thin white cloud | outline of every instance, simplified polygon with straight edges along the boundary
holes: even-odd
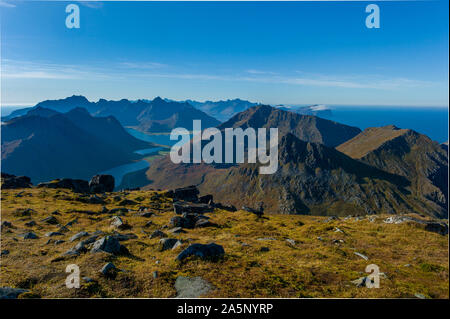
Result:
[[[13,4],[3,1],[0,1],[0,7],[11,8],[15,8],[16,6],[17,5]]]
[[[354,75],[342,76],[318,74],[286,75],[279,75],[274,72],[263,71],[251,72],[247,69],[243,74],[226,75],[198,73],[154,72],[168,66],[165,64],[154,62],[123,62],[110,66],[91,67],[85,66],[27,62],[2,59],[2,78],[11,79],[59,79],[63,80],[98,79],[119,79],[146,78],[162,78],[187,80],[228,81],[234,82],[239,81],[261,83],[283,84],[313,87],[329,87],[351,89],[366,89],[389,90],[405,88],[428,87],[437,84],[434,82],[418,80],[400,77],[390,78],[379,75]]]
[[[165,64],[154,62],[123,62],[119,64],[121,65],[119,66],[132,69],[154,69],[166,67],[168,66]]]

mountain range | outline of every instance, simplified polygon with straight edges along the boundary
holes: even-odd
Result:
[[[187,102],[180,102],[166,101],[158,97],[150,101],[144,100],[131,101],[126,99],[115,101],[101,99],[96,102],[91,102],[83,96],[78,96],[74,95],[65,99],[53,100],[47,100],[40,102],[30,109],[27,109],[26,114],[37,108],[43,108],[64,113],[79,107],[86,109],[92,116],[99,117],[113,116],[124,126],[131,126],[143,132],[168,132],[177,127],[192,128],[192,121],[195,119],[201,120],[204,127],[212,127],[217,126],[220,122],[214,118],[197,109]],[[24,110],[17,110],[1,120],[7,121],[13,118],[24,114]]]
[[[127,133],[118,120],[111,116],[105,117],[92,117],[85,108],[72,109],[66,113],[61,113],[38,105],[25,115],[20,116],[2,124],[1,145],[2,172],[8,172],[12,174],[29,176],[34,183],[65,177],[85,179],[99,172],[141,158],[134,151],[140,149],[148,148],[155,145],[137,139]]]
[[[148,187],[168,188],[178,187],[196,184],[201,191],[211,193],[222,202],[235,205],[252,204],[255,208],[262,201],[266,210],[273,213],[291,213],[325,215],[340,215],[376,213],[395,213],[416,212],[433,216],[442,217],[447,216],[446,182],[446,170],[448,166],[448,155],[439,145],[426,137],[410,130],[405,130],[415,138],[387,143],[385,137],[375,141],[369,140],[361,142],[363,153],[380,149],[391,149],[384,152],[377,152],[379,159],[364,158],[347,151],[344,146],[350,149],[366,134],[358,129],[316,117],[289,112],[268,106],[257,106],[240,113],[218,127],[223,130],[228,127],[279,127],[279,163],[277,173],[270,175],[258,175],[258,164],[213,165],[203,164],[172,164],[168,156],[154,161],[146,175],[154,182]],[[414,163],[415,154],[419,154],[414,173],[407,169]],[[390,134],[403,136],[396,129],[382,128],[380,130],[391,130]],[[407,152],[408,147],[413,150],[411,154]],[[354,146],[355,152],[361,148]]]

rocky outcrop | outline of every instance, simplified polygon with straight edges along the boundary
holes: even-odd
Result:
[[[62,178],[64,179],[57,179],[52,181],[40,183],[36,187],[43,188],[51,188],[55,189],[58,188],[69,189],[77,193],[89,193],[89,186],[88,182],[84,180],[78,179]]]
[[[97,193],[112,192],[114,189],[114,185],[115,181],[113,176],[111,175],[96,175],[92,177],[92,178],[89,182],[89,188],[91,193]]]
[[[25,176],[17,176],[1,172],[1,178],[2,182],[1,187],[3,189],[13,189],[24,188],[28,188],[32,187],[31,179],[29,177]]]

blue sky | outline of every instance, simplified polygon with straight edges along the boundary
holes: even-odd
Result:
[[[74,94],[81,94],[90,99],[152,98],[158,96],[176,99],[214,100],[236,98],[271,104],[315,104],[448,106],[448,1],[378,2],[381,13],[381,29],[369,29],[365,28],[365,8],[370,2],[165,2],[47,2],[0,0],[2,80],[2,105],[30,105],[45,99],[61,98]],[[81,22],[81,29],[67,29],[65,7],[70,3],[79,3]]]

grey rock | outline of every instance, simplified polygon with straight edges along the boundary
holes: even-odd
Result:
[[[93,246],[91,250],[91,254],[92,253],[102,252],[101,251],[113,254],[118,254],[122,251],[122,247],[117,239],[112,236],[106,236],[94,242]]]
[[[155,230],[150,236],[151,240],[153,238],[158,238],[156,237],[163,238],[168,236],[163,232],[159,230]]]
[[[28,227],[32,227],[36,225],[36,223],[33,219],[32,221],[30,221],[24,224],[24,225]]]
[[[185,233],[185,231],[181,228],[183,227],[175,227],[171,229],[167,232],[174,234]]]
[[[160,245],[160,250],[163,251],[170,249],[172,249],[177,242],[179,240],[172,238],[162,238],[159,243]]]
[[[64,234],[59,232],[49,232],[45,234],[46,237],[61,236],[65,235]]]
[[[354,254],[364,259],[364,260],[368,260],[370,259],[366,256],[360,253],[356,252],[354,252]]]
[[[71,242],[72,242],[79,239],[83,237],[89,236],[89,233],[85,231],[82,231],[72,236],[69,240]]]
[[[211,258],[215,258],[223,256],[225,252],[223,247],[214,243],[206,244],[201,244],[195,243],[197,244],[192,244],[180,253],[176,258],[176,260],[181,261],[190,256],[195,256],[199,257],[203,259]]]
[[[45,218],[40,221],[48,224],[54,225],[58,224],[58,220],[53,216],[49,216]]]
[[[117,269],[113,263],[109,262],[110,263],[105,264],[100,271],[101,274],[105,276],[113,276],[117,271]]]
[[[291,239],[287,238],[289,239],[286,239],[286,243],[287,241],[290,245],[295,246],[296,244],[295,240]]]
[[[206,294],[212,290],[213,290],[213,286],[207,281],[200,277],[190,277],[178,276],[175,282],[175,288],[177,292],[177,298],[196,298]]]
[[[54,244],[57,245],[61,244],[65,242],[64,240],[57,240],[57,242],[56,240]]]
[[[21,237],[25,239],[36,239],[40,238],[34,233],[32,232],[28,232],[20,235],[18,236]]]
[[[95,280],[89,277],[82,277],[82,280],[87,283],[94,282],[95,282]]]

